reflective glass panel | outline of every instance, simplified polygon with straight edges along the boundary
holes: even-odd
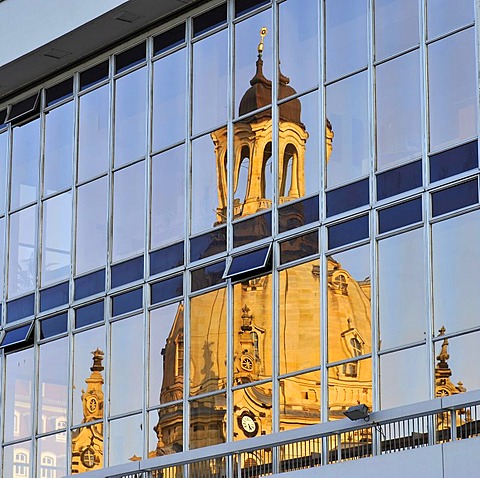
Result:
[[[457,0],[453,2],[442,0],[427,0],[427,15],[428,37],[430,39],[470,23],[474,22],[474,1],[470,0]]]
[[[69,303],[69,283],[64,281],[64,283],[45,289],[40,292],[40,311],[45,311]]]
[[[377,175],[377,200],[384,199],[418,187],[422,186],[422,161],[420,160],[385,172]]]
[[[9,260],[8,275],[8,296],[13,297],[32,290],[35,288],[36,280],[36,234],[37,230],[36,225],[37,206],[32,206],[10,216],[10,227],[9,236],[10,244],[8,260]]]
[[[7,178],[6,175],[7,160],[8,142],[8,133],[0,134],[0,215],[3,215],[5,212],[5,194]]]
[[[371,353],[371,298],[370,261],[369,246],[364,246],[327,257],[327,274],[328,286],[327,290],[328,306],[328,361],[333,362],[344,360]]]
[[[420,89],[421,85],[420,76],[420,66],[419,51],[417,50],[377,66],[376,75],[377,135],[377,169],[382,169],[417,156],[421,156],[421,137],[422,127]]]
[[[267,246],[262,248],[233,257],[231,262],[226,272],[225,277],[238,276],[248,272],[255,272],[264,269],[268,264],[271,253],[271,247]]]
[[[479,198],[478,193],[478,181],[475,177],[475,179],[461,183],[453,187],[443,189],[433,193],[432,196],[432,214],[434,217],[453,211],[478,203]]]
[[[181,403],[172,405],[156,410],[150,411],[148,414],[149,423],[148,428],[149,432],[148,441],[149,458],[175,453],[183,451],[183,407]]]
[[[132,282],[136,281],[143,278],[144,274],[144,258],[145,257],[141,256],[115,265],[111,266],[111,287],[113,288]]]
[[[371,411],[372,407],[372,359],[364,359],[362,360],[352,361],[337,365],[328,369],[328,397],[329,407],[328,414],[329,420],[345,419],[344,411],[350,407],[361,403],[366,405]]]
[[[227,16],[227,12],[226,3],[222,3],[217,7],[213,8],[205,13],[198,16],[193,19],[193,32],[194,36],[196,36],[206,32],[226,22]]]
[[[422,401],[429,399],[429,389],[428,364],[427,362],[428,354],[424,346],[422,346],[380,356],[380,399],[381,409],[385,409]]]
[[[190,431],[189,435],[190,443],[189,442],[190,449],[194,449],[226,442],[224,423],[226,419],[226,394],[218,394],[190,402]],[[212,473],[209,468],[207,474]]]
[[[184,261],[184,243],[182,242],[172,245],[150,253],[150,274],[151,276],[177,267],[183,265]]]
[[[5,356],[5,398],[4,405],[5,409],[4,422],[4,441],[8,441],[25,437],[30,436],[32,432],[33,394],[34,365],[33,348],[20,351]]]
[[[45,142],[44,165],[44,176],[43,195],[45,196],[62,190],[71,187],[72,181],[72,168],[73,152],[74,118],[73,114],[74,108],[74,104],[72,101],[50,111],[45,115]]]
[[[26,477],[30,476],[30,467],[32,462],[31,455],[31,442],[29,441],[8,446],[4,448],[3,465],[3,469],[4,473],[10,476],[21,477]]]
[[[440,153],[430,156],[430,181],[433,182],[446,178],[477,167],[478,165],[478,141],[473,141]]]
[[[183,49],[159,60],[154,63],[153,104],[153,150],[155,151],[177,142],[185,137],[186,125],[185,119],[186,83],[186,49]]]
[[[422,198],[419,197],[415,199],[398,204],[398,205],[383,209],[378,211],[379,226],[378,224],[379,233],[382,233],[422,221]]]
[[[434,327],[437,332],[442,326],[450,333],[478,326],[478,311],[480,307],[480,297],[475,279],[471,276],[471,280],[458,280],[466,276],[466,271],[476,271],[480,266],[480,251],[477,246],[480,239],[480,212],[476,211],[461,216],[437,223],[432,226],[433,268]]]
[[[138,315],[111,323],[110,378],[110,407],[109,411],[110,415],[114,415],[140,409],[143,402],[142,390],[144,365],[143,367],[143,334],[140,332],[144,329],[143,324],[143,315]],[[125,377],[128,377],[128,387],[133,393],[125,393]]]
[[[146,54],[146,44],[147,43],[143,42],[119,54],[115,55],[115,73],[119,73],[128,69],[136,65],[141,63],[145,60]]]
[[[5,247],[4,243],[5,223],[5,218],[0,218],[0,291],[3,291],[4,283],[4,260]]]
[[[367,0],[346,0],[339,2],[336,0],[326,0],[326,59],[327,79],[331,80],[352,72],[367,65]]]
[[[151,303],[154,304],[168,300],[177,297],[181,296],[183,293],[183,275],[177,275],[165,280],[155,283],[151,284]]]
[[[328,86],[326,90],[326,97],[327,118],[331,125],[330,132],[327,124],[327,135],[333,134],[332,150],[327,165],[327,172],[328,188],[351,180],[368,173],[369,141],[367,74],[363,72]]]
[[[109,159],[108,155],[109,145],[108,129],[109,121],[109,86],[106,85],[80,97],[79,104],[79,122],[78,165],[78,181],[82,182],[106,171],[109,164]]]
[[[10,209],[15,209],[33,201],[37,199],[38,176],[40,149],[40,120],[37,119],[21,126],[15,127],[12,132],[13,136],[11,173],[11,198]]]
[[[185,42],[185,22],[178,25],[154,37],[154,55],[159,54]]]
[[[90,407],[91,410],[85,407],[82,399],[83,391],[89,389],[93,391],[97,401],[103,402],[104,371],[105,363],[103,362],[104,352],[106,350],[105,337],[105,328],[102,326],[74,335],[73,340],[73,388],[72,396],[73,424],[78,424],[84,421],[89,421],[103,418],[103,408],[103,403],[97,404],[102,406],[102,407]],[[96,367],[94,360],[95,356],[93,351],[96,351],[98,357]],[[89,388],[86,379],[93,379]]]
[[[21,343],[27,340],[31,337],[33,328],[31,323],[12,329],[7,330],[1,341],[1,346],[2,348]]]
[[[328,228],[328,245],[330,249],[334,248],[368,238],[369,234],[369,219],[368,215],[364,215],[351,220],[340,223]]]
[[[73,78],[69,78],[50,88],[46,89],[45,93],[46,105],[51,106],[70,96],[73,96]]]
[[[144,457],[143,452],[143,430],[142,415],[135,415],[128,417],[111,421],[109,425],[110,426],[109,443],[109,466],[112,466],[128,462],[132,457]]]
[[[68,324],[68,316],[66,312],[61,314],[45,319],[40,322],[40,337],[41,339],[53,337],[60,334],[67,332]]]
[[[61,433],[39,438],[37,442],[37,472],[35,476],[43,478],[56,478],[67,474],[67,464],[66,459],[67,455],[66,444],[66,432]]]
[[[191,299],[190,310],[190,395],[196,395],[226,388],[226,364],[225,357],[227,356],[226,289],[222,288]]]
[[[312,367],[320,366],[320,288],[319,261],[315,260],[298,265],[280,272],[279,289],[279,298],[280,362],[280,374],[285,374]],[[284,389],[286,405],[300,405],[297,403],[293,403]],[[291,396],[299,397],[303,390],[299,390]]]
[[[7,302],[7,323],[15,321],[29,316],[34,315],[35,305],[35,295],[33,292],[32,294]]]
[[[415,230],[379,241],[378,245],[379,275],[379,309],[380,349],[387,349],[426,339],[427,315],[427,294],[425,284],[425,250],[423,238],[424,230],[420,228]]]
[[[326,192],[327,213],[327,217],[331,216],[369,204],[369,179],[365,179],[330,191]]]
[[[105,269],[101,269],[101,270],[79,277],[74,280],[75,286],[75,291],[74,295],[75,301],[103,291],[105,290]]]
[[[38,406],[38,432],[43,433],[61,429],[66,427],[68,392],[68,371],[69,365],[68,338],[63,338],[49,343],[42,344],[39,349],[39,392],[38,397],[39,401]]]
[[[39,97],[40,95],[38,92],[33,95],[12,105],[8,115],[8,121],[13,123],[22,121],[20,120],[28,115],[31,116],[39,112],[40,106],[40,101]]]
[[[86,70],[80,73],[80,90],[83,90],[107,78],[109,74],[109,61],[107,60]]]
[[[233,365],[234,384],[242,384],[256,381],[270,377],[272,373],[272,275],[265,275],[239,283],[234,285],[234,301],[233,346],[235,359]]]
[[[290,262],[306,257],[317,254],[319,250],[318,238],[318,234],[317,230],[312,232],[308,233],[280,243],[280,264],[284,264]]]
[[[185,201],[185,149],[182,145],[152,158],[151,210],[151,248],[156,248],[184,237]],[[194,202],[201,199],[192,198]]]
[[[79,308],[75,310],[75,327],[78,328],[96,323],[104,320],[104,304],[103,300],[101,301],[92,303],[88,305]]]
[[[77,191],[77,213],[76,244],[76,274],[81,274],[88,271],[105,265],[107,252],[107,211],[108,201],[107,190],[108,178],[104,177],[79,187]]]
[[[225,268],[225,261],[222,261],[205,267],[200,269],[193,270],[191,276],[191,291],[194,292],[201,289],[216,285],[224,281],[222,278]]]
[[[104,461],[104,426],[102,422],[91,425],[88,425],[72,431],[71,458],[71,473],[80,473],[97,469],[102,468]],[[97,397],[89,397],[89,401],[85,405],[90,409],[98,408]]]
[[[141,309],[143,304],[143,288],[139,288],[128,292],[114,296],[112,299],[112,316],[119,316],[138,309]]]
[[[223,30],[200,41],[193,46],[193,119],[192,129],[194,134],[211,128],[226,122],[227,116],[227,49],[228,43],[227,30]]]
[[[42,285],[46,285],[66,278],[70,276],[71,256],[71,248],[72,196],[71,191],[47,200],[43,204],[43,230],[42,253]]]
[[[121,77],[116,82],[115,111],[115,133],[114,162],[115,166],[119,166],[128,162],[139,158],[145,155],[146,129],[146,110],[147,100],[146,75],[147,71],[145,67]]]
[[[430,150],[439,150],[477,135],[477,96],[475,58],[475,43],[474,30],[471,28],[433,43],[429,47],[429,89],[430,111]]]
[[[238,247],[271,236],[272,224],[272,215],[270,211],[265,213],[257,215],[251,218],[234,223],[234,247]]]
[[[148,376],[149,380],[148,393],[148,405],[153,406],[183,399],[184,327],[184,310],[183,303],[175,303],[161,308],[155,309],[150,312],[149,344],[149,361]]]
[[[379,60],[412,47],[419,43],[419,0],[375,0],[375,38],[376,58]]]
[[[142,253],[144,249],[145,234],[144,229],[145,191],[144,162],[142,161],[133,165],[114,173],[113,249],[112,254],[112,260],[115,262],[136,254]]]
[[[190,260],[191,262],[217,254],[226,250],[226,233],[227,235],[226,227],[220,227],[208,233],[195,237],[190,240]]]
[[[278,210],[279,222],[279,232],[284,232],[319,220],[319,199],[318,195],[316,195],[301,201],[298,201],[283,207]]]

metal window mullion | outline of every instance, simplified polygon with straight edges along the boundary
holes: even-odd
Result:
[[[109,124],[108,131],[109,157],[109,161],[107,173],[108,177],[107,186],[107,196],[108,200],[107,209],[107,246],[105,267],[106,271],[106,291],[110,291],[111,277],[109,265],[112,261],[113,255],[113,224],[114,202],[114,176],[113,172],[114,166],[114,139],[115,117],[115,90],[114,67],[114,60],[112,55],[109,62]]]

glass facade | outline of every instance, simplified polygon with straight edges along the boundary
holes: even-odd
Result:
[[[478,58],[474,0],[461,0],[447,13],[441,0],[230,0],[205,3],[139,36],[0,105],[0,120],[8,112],[0,130],[0,360],[1,386],[0,415],[3,476],[52,478],[340,419],[347,408],[360,402],[377,411],[480,387],[474,364],[480,328],[475,280],[458,280],[480,269],[480,222],[478,144]],[[14,114],[23,100],[39,93],[38,105],[21,115]]]

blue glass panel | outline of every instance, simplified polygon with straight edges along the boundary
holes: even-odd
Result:
[[[105,269],[103,269],[84,276],[78,277],[75,280],[75,289],[74,296],[75,300],[77,300],[88,297],[95,294],[105,291]]]
[[[46,101],[48,107],[70,96],[73,96],[73,78],[70,78],[46,90]]]
[[[271,247],[267,246],[257,250],[233,257],[225,277],[232,277],[249,272],[256,271],[265,267],[269,258]]]
[[[318,195],[301,201],[281,207],[278,211],[279,219],[279,232],[284,232],[319,220],[319,198]]]
[[[478,203],[478,187],[477,180],[475,179],[450,188],[439,191],[432,194],[432,213],[434,217],[443,214]]]
[[[10,330],[6,331],[6,333],[0,345],[2,347],[4,347],[16,344],[21,343],[27,340],[31,334],[32,328],[32,323]]]
[[[213,264],[203,268],[192,271],[191,280],[191,288],[192,292],[193,292],[215,285],[219,284],[223,282],[223,274],[225,270],[225,261],[220,261],[220,262]]]
[[[348,221],[337,224],[328,228],[328,240],[329,248],[331,249],[355,242],[369,237],[369,215],[364,215]]]
[[[59,314],[43,320],[40,323],[40,338],[42,339],[52,337],[63,333],[67,331],[68,315],[65,311],[65,313]]]
[[[156,251],[150,253],[150,275],[152,275],[166,271],[180,266],[184,264],[184,243],[182,242],[178,243]]]
[[[270,3],[270,0],[236,0],[235,3],[235,16],[239,16],[240,15],[248,12],[251,11],[260,6],[265,5]]]
[[[354,183],[350,184],[328,192],[326,193],[327,217],[331,216],[369,204],[369,187],[368,178]]]
[[[381,200],[422,186],[422,161],[419,160],[377,175],[377,199]]]
[[[113,288],[138,280],[143,278],[144,272],[144,260],[142,256],[136,258],[111,266],[111,287]]]
[[[115,73],[119,73],[133,66],[141,63],[145,60],[146,56],[146,46],[145,42],[144,42],[131,48],[130,49],[115,56]]]
[[[108,60],[105,61],[85,71],[80,73],[80,90],[85,89],[109,77],[109,64]]]
[[[154,37],[154,55],[159,54],[173,47],[185,42],[185,22],[173,28]]]
[[[234,247],[238,247],[271,236],[271,226],[272,216],[270,210],[269,212],[241,221],[233,225],[234,243]]]
[[[6,109],[2,111],[0,111],[0,129],[1,129],[6,126],[6,119],[7,111]]]
[[[104,300],[81,307],[77,308],[75,312],[75,327],[78,328],[93,324],[104,320]]]
[[[39,94],[37,93],[30,97],[23,100],[13,105],[12,106],[8,115],[8,121],[15,122],[16,120],[28,115],[29,114],[34,114],[38,112],[40,107]]]
[[[143,305],[143,292],[142,287],[113,297],[112,300],[112,315],[116,316],[133,311],[134,310],[141,309]]]
[[[7,323],[8,323],[30,316],[34,315],[34,307],[35,297],[34,293],[29,295],[9,302],[7,302]]]
[[[432,182],[452,176],[478,167],[478,148],[477,141],[472,141],[472,142],[462,145],[440,153],[430,156],[430,181]]]
[[[66,282],[40,291],[40,311],[44,311],[63,305],[67,304],[69,301],[69,284],[70,283]]]
[[[163,281],[152,284],[151,289],[151,303],[154,304],[177,297],[183,295],[183,275],[179,275]]]
[[[193,29],[194,37],[198,35],[214,28],[226,22],[227,17],[227,13],[226,4],[222,4],[217,7],[210,10],[204,14],[198,16],[193,19]]]
[[[208,257],[218,253],[224,252],[226,249],[226,227],[222,227],[202,235],[195,237],[190,240],[190,260],[193,261]]]
[[[313,255],[318,254],[319,250],[318,234],[317,230],[285,241],[280,243],[280,263],[283,264],[306,257]]]
[[[418,222],[422,221],[422,200],[420,197],[413,200],[402,203],[379,211],[379,232],[382,233]]]

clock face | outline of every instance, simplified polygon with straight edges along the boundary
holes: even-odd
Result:
[[[239,424],[242,430],[247,437],[251,437],[255,436],[258,432],[259,427],[258,424],[255,419],[251,415],[247,413],[243,413],[239,418]]]
[[[97,400],[95,397],[91,397],[93,398],[88,399],[87,404],[87,409],[92,413],[96,411],[97,407]]]
[[[241,366],[244,370],[248,371],[252,371],[253,369],[253,360],[248,356],[243,356],[241,360]]]

